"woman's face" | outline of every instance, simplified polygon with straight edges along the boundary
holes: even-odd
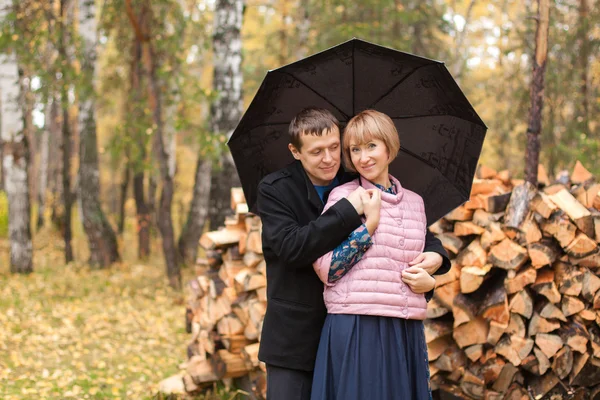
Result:
[[[370,181],[381,185],[387,187],[389,180],[388,165],[389,167],[389,152],[387,146],[382,140],[376,139],[372,139],[365,143],[357,143],[351,139],[349,149],[352,163],[359,174]]]

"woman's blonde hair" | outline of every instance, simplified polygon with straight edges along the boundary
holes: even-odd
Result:
[[[344,163],[347,169],[353,172],[357,172],[351,160],[350,147],[350,143],[360,144],[367,143],[373,139],[377,139],[383,141],[387,147],[389,154],[390,162],[395,159],[400,148],[400,142],[398,133],[393,122],[389,116],[375,110],[369,109],[361,112],[352,118],[348,123],[344,131],[342,142],[342,152]]]

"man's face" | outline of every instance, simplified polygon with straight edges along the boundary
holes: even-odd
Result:
[[[301,137],[301,149],[297,149],[294,145],[290,144],[288,146],[294,158],[300,161],[309,178],[314,185],[323,186],[329,185],[333,180],[339,171],[341,155],[340,134],[338,127],[335,127],[330,130],[324,130],[321,136],[316,136],[308,134]]]

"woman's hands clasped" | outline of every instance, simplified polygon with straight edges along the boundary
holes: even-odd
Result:
[[[402,273],[402,281],[409,286],[410,289],[415,293],[419,294],[428,292],[435,288],[435,280],[427,271],[422,268],[412,266],[406,269]]]

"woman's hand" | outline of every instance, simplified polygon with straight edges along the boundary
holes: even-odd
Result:
[[[381,191],[377,189],[366,190],[361,196],[362,196],[364,212],[366,219],[365,224],[370,235],[372,236],[376,229],[379,223],[380,218],[381,200]]]
[[[422,268],[416,267],[409,267],[402,272],[402,281],[409,286],[411,290],[415,293],[419,294],[428,292],[435,288],[435,279],[430,275]]]
[[[443,259],[441,255],[435,252],[423,252],[410,262],[409,263],[409,267],[415,267],[424,269],[429,275],[432,275],[439,269],[443,262]]]

